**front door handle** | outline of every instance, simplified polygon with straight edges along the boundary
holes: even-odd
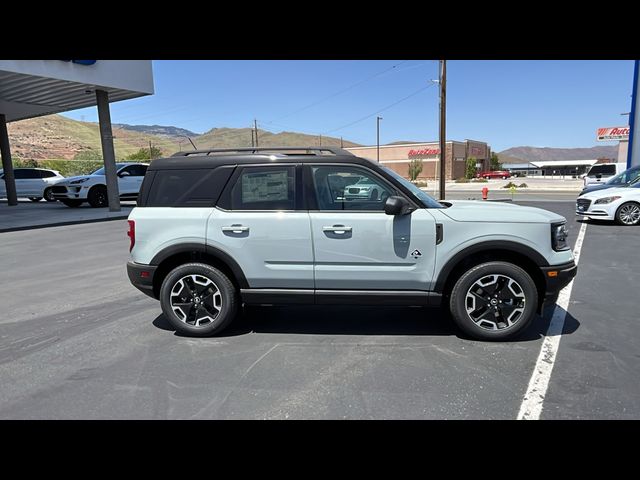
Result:
[[[223,232],[226,232],[237,233],[237,234],[250,231],[248,226],[238,225],[232,225],[230,226],[224,226],[221,228]]]
[[[323,228],[323,232],[329,232],[337,234],[344,234],[348,232],[352,232],[352,227],[348,226],[340,225],[335,225],[331,226],[324,226]]]

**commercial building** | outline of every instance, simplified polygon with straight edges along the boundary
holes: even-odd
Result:
[[[513,174],[522,173],[532,177],[536,176],[549,177],[576,177],[587,172],[592,165],[598,163],[598,159],[587,159],[585,160],[561,160],[539,161],[524,163],[503,163],[503,169],[508,170]]]
[[[415,159],[422,160],[423,171],[418,175],[418,179],[434,179],[440,177],[440,148],[438,142],[428,142],[424,143],[414,143],[383,145],[379,146],[379,162],[407,178],[409,177],[409,166],[411,161]],[[471,140],[464,141],[447,141],[445,156],[445,179],[452,180],[465,176],[467,158],[473,157],[477,160],[476,167],[481,170],[489,169],[489,160],[491,153],[488,143]],[[378,146],[366,146],[364,147],[351,147],[346,149],[355,155],[374,161],[378,161]]]
[[[97,106],[110,211],[120,210],[109,102],[134,98],[154,93],[152,66],[151,61],[91,60],[0,60],[0,153],[9,206],[17,206],[17,199],[9,139],[6,124],[13,121],[93,106]]]

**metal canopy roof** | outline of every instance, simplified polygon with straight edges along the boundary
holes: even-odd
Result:
[[[153,93],[153,84],[150,61],[122,61],[104,60],[96,61],[95,65],[87,66],[59,60],[9,61],[1,60],[0,65],[0,113],[5,114],[8,122],[77,109],[96,105],[95,89],[99,89],[108,92],[110,102],[134,98]]]
[[[577,166],[594,165],[598,161],[595,159],[591,160],[563,160],[547,161],[543,161],[529,162],[533,165],[539,168],[552,167],[573,166]]]

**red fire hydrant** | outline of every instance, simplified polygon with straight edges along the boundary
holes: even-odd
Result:
[[[483,187],[482,190],[482,198],[483,200],[487,200],[489,191],[488,187]]]

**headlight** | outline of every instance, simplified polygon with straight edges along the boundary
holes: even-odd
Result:
[[[85,182],[89,180],[88,178],[85,178],[76,180],[70,182],[70,184],[80,184]]]
[[[609,196],[611,197],[607,197],[601,198],[595,201],[594,204],[608,204],[621,198],[621,196]]]
[[[570,249],[568,242],[568,231],[564,222],[559,224],[551,224],[551,232],[552,248],[556,251],[562,251]]]

